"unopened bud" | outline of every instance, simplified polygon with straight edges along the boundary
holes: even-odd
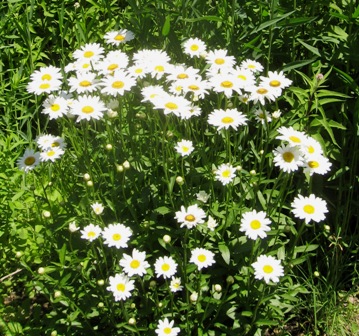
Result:
[[[164,235],[163,237],[163,241],[167,244],[171,242],[171,236],[168,235]]]

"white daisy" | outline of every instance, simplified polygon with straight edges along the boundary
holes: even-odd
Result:
[[[223,128],[227,129],[230,127],[236,129],[241,125],[245,125],[247,120],[246,116],[241,112],[240,112],[235,109],[230,109],[224,110],[220,109],[216,109],[209,115],[208,119],[208,123],[214,126],[216,126],[219,131]]]
[[[118,301],[125,300],[131,296],[131,291],[133,291],[134,287],[134,280],[130,280],[125,274],[121,273],[120,274],[116,274],[114,277],[110,275],[109,280],[110,284],[107,288],[107,290],[112,292],[116,301]]]
[[[294,216],[300,219],[304,219],[306,224],[307,224],[312,220],[316,222],[319,222],[325,219],[325,215],[328,211],[326,202],[321,198],[317,197],[312,193],[309,197],[305,197],[301,195],[295,198],[291,205]]]
[[[104,243],[110,247],[115,246],[113,247],[120,248],[124,248],[128,246],[128,241],[132,234],[132,233],[131,229],[127,227],[122,224],[117,223],[115,224],[111,224],[103,230],[102,235],[105,240]]]
[[[271,221],[266,217],[266,213],[262,211],[258,212],[254,209],[253,211],[247,212],[242,215],[240,231],[245,233],[245,235],[251,239],[255,240],[259,237],[264,239],[267,235],[265,232],[270,231],[270,227]]]
[[[50,120],[59,118],[67,114],[69,108],[67,99],[61,96],[57,96],[51,95],[44,101],[43,105],[44,109],[41,112],[48,115]]]
[[[263,85],[259,85],[261,86],[255,86],[249,87],[245,90],[250,93],[249,100],[249,101],[253,101],[255,103],[259,102],[263,105],[265,105],[266,100],[271,101],[275,101],[276,95],[276,93],[271,87]]]
[[[91,207],[95,214],[98,215],[102,214],[104,209],[104,208],[103,204],[99,203],[100,202],[96,202],[92,204],[91,203]]]
[[[330,169],[331,165],[330,161],[325,157],[322,155],[312,155],[304,161],[304,170],[303,168],[304,173],[308,173],[307,172],[311,175],[314,173],[322,175],[326,174]]]
[[[113,31],[107,32],[104,36],[106,43],[118,46],[119,45],[127,42],[133,39],[134,39],[134,33],[125,29],[122,29],[118,31]]]
[[[204,223],[204,218],[205,220],[206,215],[203,209],[199,208],[197,204],[194,204],[186,208],[183,206],[181,206],[181,210],[175,213],[175,218],[177,219],[178,223],[182,223],[180,227],[186,227],[189,229],[191,229],[199,224]]]
[[[91,241],[91,242],[98,238],[101,234],[102,230],[98,225],[90,224],[86,226],[85,226],[83,230],[80,231],[82,235],[81,238],[84,239]]]
[[[291,85],[292,81],[288,79],[284,76],[283,72],[281,70],[279,73],[276,71],[273,72],[271,71],[268,72],[268,77],[264,77],[262,76],[260,77],[261,81],[261,85],[269,86],[278,91],[278,95],[280,95],[282,90],[283,89]]]
[[[150,266],[148,262],[144,259],[146,259],[146,254],[145,252],[141,252],[136,249],[133,249],[132,254],[132,255],[123,254],[123,256],[119,263],[123,268],[124,272],[129,276],[137,275],[142,276],[146,273],[146,269]]]
[[[254,111],[254,113],[256,120],[262,124],[265,124],[271,122],[272,120],[271,114],[266,110],[264,110],[260,108],[256,108]]]
[[[156,261],[154,265],[155,269],[155,274],[156,272],[157,277],[163,276],[165,278],[171,278],[176,272],[177,268],[177,264],[172,257],[168,257],[167,256],[163,257],[159,257]]]
[[[179,96],[169,95],[171,94],[166,94],[164,95],[155,97],[153,101],[154,104],[156,109],[163,109],[165,115],[172,113],[176,115],[176,116],[180,116],[181,115],[181,111],[184,111],[190,108],[191,104],[188,100],[183,97]]]
[[[233,181],[235,177],[236,169],[232,165],[228,164],[221,164],[216,171],[216,177],[215,175],[216,180],[220,181],[223,185],[225,185]]]
[[[85,95],[83,96],[79,96],[77,100],[74,100],[71,106],[70,112],[74,115],[78,116],[77,121],[78,122],[84,119],[87,120],[95,119],[97,120],[103,117],[104,110],[106,112],[106,107],[104,103],[100,99],[100,98],[96,96]]]
[[[184,53],[192,57],[199,57],[204,54],[206,53],[206,46],[204,42],[198,38],[191,38],[187,40],[182,44],[183,50]]]
[[[206,268],[210,266],[215,263],[214,257],[214,253],[206,249],[202,248],[195,248],[195,249],[191,251],[191,255],[190,262],[191,262],[197,265],[198,269],[201,270],[202,268]]]
[[[79,49],[75,50],[73,54],[73,57],[77,60],[82,60],[89,61],[93,62],[98,61],[103,57],[104,49],[100,44],[96,43],[87,43]]]
[[[271,256],[261,255],[260,255],[255,263],[251,264],[254,269],[255,273],[255,278],[259,280],[264,279],[265,283],[269,283],[269,281],[278,282],[279,282],[279,277],[284,275],[284,270],[282,265],[281,264],[280,260],[278,260]]]
[[[142,101],[144,102],[148,101],[151,102],[155,101],[158,97],[163,96],[167,94],[161,85],[150,85],[148,86],[143,88],[141,91],[142,96],[144,97]]]
[[[146,76],[147,72],[146,68],[141,64],[139,64],[135,63],[135,64],[127,68],[127,71],[131,77],[136,78],[143,78]]]
[[[306,134],[304,132],[298,131],[293,129],[293,127],[288,127],[282,126],[277,130],[280,135],[275,138],[283,141],[287,141],[290,144],[294,146],[297,145],[302,145],[306,143],[308,138]]]
[[[224,93],[227,98],[233,97],[232,96],[235,91],[239,94],[241,94],[242,93],[239,85],[239,81],[235,75],[228,73],[221,73],[213,75],[210,79],[209,77],[209,84],[215,92],[220,93]]]
[[[181,279],[177,277],[172,277],[170,283],[170,288],[171,292],[177,292],[182,290],[183,288],[183,286],[181,284]]]
[[[307,136],[301,142],[301,151],[303,155],[306,159],[310,159],[311,156],[315,156],[322,155],[323,153],[322,147],[318,141],[311,137]]]
[[[232,69],[235,63],[235,58],[232,56],[228,56],[227,54],[227,50],[223,49],[217,49],[213,51],[209,51],[206,55],[206,60],[207,62],[213,70],[223,72],[227,72]]]
[[[231,73],[237,79],[236,83],[240,89],[245,89],[252,86],[256,83],[254,74],[251,70],[240,67],[237,66],[237,67],[232,70]]]
[[[102,86],[101,91],[101,93],[108,94],[114,96],[119,95],[123,95],[126,91],[130,91],[132,87],[136,84],[136,80],[135,79],[124,72],[120,71],[115,71],[112,75],[108,76],[101,81],[100,85]]]
[[[167,81],[174,81],[179,82],[190,79],[191,78],[196,78],[200,77],[199,74],[199,69],[194,68],[190,66],[191,67],[188,67],[184,64],[178,64],[170,67],[169,72],[167,76]]]
[[[194,149],[192,141],[188,140],[182,140],[177,143],[175,148],[178,153],[182,156],[186,156],[190,154],[191,154]]]
[[[98,81],[96,79],[96,74],[95,74],[91,72],[77,72],[75,77],[70,77],[68,80],[70,87],[70,92],[85,93],[89,93],[93,92],[97,89],[98,85]]]
[[[242,61],[240,65],[241,68],[247,69],[253,72],[262,72],[264,68],[263,67],[259,62],[253,60],[247,59],[243,61]]]
[[[174,321],[170,321],[166,318],[163,318],[165,319],[159,321],[157,327],[157,328],[155,331],[158,336],[177,336],[180,332],[180,328],[176,327],[173,327],[174,323]]]
[[[277,147],[274,151],[274,165],[279,167],[282,170],[289,173],[298,170],[298,168],[302,166],[303,164],[303,159],[300,152],[299,148],[296,146],[286,145],[282,144],[281,146]]]
[[[127,69],[129,62],[129,58],[126,53],[122,52],[123,51],[115,50],[117,51],[112,51],[107,54],[106,57],[96,64],[96,70],[97,70],[102,74],[106,75],[110,75],[115,71],[117,71]]]
[[[35,151],[31,149],[26,149],[23,155],[17,160],[17,164],[18,168],[27,172],[34,169],[40,162],[40,153]]]
[[[191,105],[186,109],[181,111],[180,114],[180,118],[185,120],[197,116],[201,115],[202,111],[200,107],[199,106]]]
[[[58,147],[53,147],[46,149],[40,153],[40,160],[43,161],[49,161],[53,162],[58,159],[64,154],[64,150],[62,148]]]
[[[197,77],[190,77],[190,78],[175,82],[181,85],[184,94],[191,93],[192,93],[194,98],[197,99],[203,99],[208,93],[209,87],[209,83],[201,78],[202,77],[195,76]]]

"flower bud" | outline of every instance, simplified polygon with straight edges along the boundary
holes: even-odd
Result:
[[[124,170],[124,169],[123,165],[116,164],[116,170],[119,172],[123,172]]]
[[[230,285],[234,283],[234,277],[230,275],[226,278],[227,285],[228,284]]]
[[[104,307],[104,303],[103,302],[99,302],[97,306],[99,307],[97,308],[103,308]]]
[[[86,181],[90,180],[91,177],[90,176],[88,173],[85,173],[83,176],[84,180]]]
[[[101,279],[97,281],[97,283],[99,286],[103,286],[105,283],[106,282],[102,279]]]
[[[44,210],[42,214],[43,214],[43,217],[48,218],[52,217],[51,216],[51,213],[49,211],[45,210]]]
[[[106,146],[105,147],[107,151],[111,151],[113,148],[112,144],[106,144]]]
[[[40,274],[41,275],[45,273],[46,271],[44,267],[39,267],[38,272],[37,270],[38,274]]]
[[[88,181],[86,182],[88,183],[86,183],[88,187],[92,187],[93,186],[93,182],[90,180]]]
[[[163,237],[163,241],[167,244],[171,242],[171,236],[168,235],[164,235]]]
[[[215,284],[214,286],[214,290],[217,292],[221,292],[222,290],[222,288],[220,284]]]
[[[62,294],[62,292],[60,291],[55,291],[54,296],[54,298],[59,298]]]
[[[190,296],[190,301],[194,303],[198,300],[198,294],[197,292],[193,292]]]
[[[179,176],[177,176],[176,179],[176,183],[180,185],[183,185],[184,184],[184,180],[183,177]]]
[[[132,325],[136,324],[136,322],[135,317],[134,319],[133,317],[129,319],[128,324]]]
[[[18,259],[19,258],[24,254],[20,251],[17,251],[15,255]]]
[[[130,163],[126,160],[127,161],[123,162],[123,168],[127,170],[130,168]]]

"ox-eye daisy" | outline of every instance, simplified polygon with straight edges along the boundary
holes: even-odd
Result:
[[[133,249],[132,254],[132,255],[125,254],[124,253],[122,258],[119,263],[123,268],[124,272],[129,276],[137,275],[142,276],[146,273],[146,269],[150,266],[148,262],[145,260],[146,256],[146,252],[141,252],[137,249]]]
[[[304,163],[304,170],[303,168],[304,173],[308,172],[311,176],[314,173],[322,175],[326,174],[330,169],[331,165],[330,161],[325,157],[322,155],[311,155]]]
[[[105,240],[104,243],[108,245],[110,247],[114,246],[117,248],[124,248],[128,246],[128,244],[127,243],[132,234],[132,231],[127,227],[122,224],[111,224],[106,228],[103,231],[102,235]]]
[[[80,231],[82,235],[81,236],[82,239],[86,239],[87,240],[92,241],[98,238],[101,234],[102,230],[98,225],[90,224],[86,226],[85,226],[83,230]]]
[[[182,140],[178,142],[175,147],[176,151],[182,156],[186,156],[190,154],[194,149],[192,141],[188,140]]]
[[[199,224],[204,223],[204,218],[205,220],[206,215],[203,209],[199,208],[197,204],[194,204],[186,208],[182,205],[180,211],[176,212],[175,217],[180,224],[181,222],[181,227],[186,227],[190,229],[198,225]]]
[[[216,180],[218,180],[224,185],[228,184],[228,183],[232,182],[235,177],[236,169],[232,165],[228,164],[221,164],[216,171]]]
[[[285,141],[294,146],[297,145],[302,145],[306,143],[308,138],[306,134],[304,132],[298,131],[293,129],[293,127],[288,127],[282,126],[277,130],[280,135],[275,138],[278,139]]]
[[[63,116],[67,114],[69,108],[67,99],[65,97],[59,96],[50,95],[44,102],[43,104],[43,108],[42,113],[46,114],[48,115],[50,120],[52,119],[56,119]]]
[[[112,292],[116,301],[125,300],[131,296],[131,292],[134,288],[134,280],[130,280],[125,274],[121,273],[120,274],[116,274],[114,277],[110,275],[109,280],[110,284],[107,288],[107,290]]]
[[[95,96],[83,95],[85,96],[79,96],[77,100],[74,100],[71,106],[70,113],[77,116],[77,122],[78,122],[84,119],[86,120],[97,119],[97,120],[103,117],[103,113],[107,110],[105,104],[101,101],[99,97]]]
[[[102,213],[104,209],[104,208],[103,204],[99,203],[100,202],[96,202],[92,204],[91,203],[91,207],[95,214],[98,215],[102,214]]]
[[[106,43],[118,46],[119,45],[127,42],[133,39],[135,35],[134,34],[134,33],[125,29],[122,29],[118,31],[113,31],[107,32],[104,36]]]
[[[175,292],[180,291],[184,288],[183,287],[181,284],[181,279],[177,277],[172,277],[171,280],[170,284],[170,288],[171,292]]]
[[[173,327],[174,323],[174,320],[170,321],[166,318],[163,318],[165,319],[159,321],[157,327],[157,328],[155,331],[158,336],[176,336],[179,334],[180,330],[181,329],[177,327]]]
[[[202,268],[206,268],[210,266],[214,263],[215,263],[214,257],[214,253],[206,249],[202,248],[195,248],[193,251],[192,249],[190,261],[191,262],[197,265],[198,269],[201,270]]]
[[[307,224],[312,220],[316,222],[319,222],[325,219],[325,213],[328,212],[326,203],[322,198],[317,197],[312,193],[309,197],[305,197],[301,195],[295,198],[291,205],[292,207],[292,211],[295,217],[302,219],[304,219],[306,224]]]
[[[227,129],[231,127],[237,130],[238,126],[246,124],[247,119],[245,115],[241,112],[240,112],[235,109],[230,109],[224,110],[220,109],[216,109],[209,115],[208,119],[208,123],[214,126],[216,126],[219,131],[223,128]]]
[[[254,269],[255,273],[255,278],[259,280],[264,279],[265,283],[269,283],[269,281],[278,282],[279,282],[279,277],[284,275],[284,270],[282,265],[281,264],[280,260],[278,260],[271,256],[261,255],[260,255],[255,263],[251,264]]]
[[[297,146],[293,146],[287,145],[282,144],[281,146],[277,147],[274,151],[274,165],[279,167],[282,170],[289,173],[293,171],[296,171],[299,167],[303,165],[302,157],[299,149]]]
[[[40,153],[35,151],[31,149],[26,149],[23,155],[17,160],[17,164],[18,168],[27,172],[35,168],[40,162]]]
[[[165,278],[171,278],[176,272],[177,268],[177,264],[172,257],[169,257],[165,256],[163,257],[159,257],[156,261],[154,265],[155,269],[155,274],[156,272],[157,277],[163,276]]]
[[[73,57],[77,60],[84,60],[94,62],[99,60],[103,57],[104,49],[100,44],[96,43],[87,43],[79,49],[75,50],[73,54]]]
[[[62,148],[53,146],[55,147],[48,148],[44,150],[44,151],[40,153],[40,160],[43,161],[49,161],[53,162],[58,159],[64,154],[64,150]]]
[[[190,38],[182,44],[183,49],[184,53],[192,57],[199,57],[204,54],[205,54],[206,50],[206,46],[204,42],[201,40],[197,38]]]
[[[129,91],[136,83],[135,79],[124,72],[120,71],[115,71],[113,75],[108,76],[103,79],[100,84],[102,86],[101,93],[110,95],[114,96],[119,95],[123,95],[125,91]]]
[[[223,49],[217,49],[213,51],[209,51],[206,55],[206,60],[207,62],[213,70],[223,72],[227,72],[232,69],[233,65],[235,64],[235,60],[234,56],[228,56],[227,54],[227,50]]]
[[[267,237],[266,231],[270,231],[270,227],[271,221],[266,217],[266,213],[262,211],[257,212],[256,210],[252,210],[254,211],[247,212],[242,215],[240,231],[244,232],[247,237],[254,240],[258,238],[258,237],[263,238]]]

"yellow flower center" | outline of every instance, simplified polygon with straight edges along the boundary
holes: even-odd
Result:
[[[315,150],[313,146],[308,146],[307,150],[308,152],[308,153],[312,154],[316,151]]]
[[[270,265],[266,265],[263,267],[263,271],[268,274],[269,274],[273,272],[273,267]]]
[[[88,232],[87,236],[90,238],[92,238],[96,236],[96,233],[93,231],[89,231],[91,232]]]
[[[90,64],[88,63],[86,63],[81,66],[83,67],[81,68],[86,69],[90,67]]]
[[[184,73],[180,73],[182,74],[178,74],[177,77],[179,79],[184,79],[188,78],[188,75]]]
[[[88,87],[92,85],[93,84],[89,81],[85,80],[83,81],[82,81],[78,84],[83,87]]]
[[[285,162],[289,163],[293,161],[294,157],[293,153],[289,152],[284,152],[282,156]]]
[[[197,51],[199,48],[199,46],[195,44],[191,45],[190,49],[193,51]]]
[[[261,226],[261,222],[257,220],[252,220],[250,224],[250,227],[255,230],[259,229]]]
[[[279,87],[281,85],[280,81],[276,80],[273,80],[269,82],[269,85],[273,87]]]
[[[121,283],[117,284],[116,287],[117,291],[124,292],[126,287],[125,284]]]
[[[130,267],[134,269],[136,269],[140,266],[140,262],[137,260],[132,260],[130,264]]]
[[[182,151],[184,152],[188,152],[189,151],[189,147],[183,146],[182,147]]]
[[[225,88],[229,88],[233,87],[233,83],[230,81],[223,81],[221,84],[221,86]]]
[[[112,83],[112,87],[115,89],[120,89],[124,87],[124,82],[120,81],[116,81]]]
[[[60,143],[55,141],[55,143],[54,141],[51,145],[51,147],[59,147],[60,145]]]
[[[247,77],[243,75],[238,75],[237,78],[238,78],[245,81],[247,80]]]
[[[268,90],[264,88],[259,88],[256,92],[259,94],[264,94],[268,93]]]
[[[230,178],[231,172],[230,170],[226,170],[222,172],[222,177],[228,178],[229,176]]]
[[[53,111],[56,112],[60,109],[60,105],[58,104],[54,104],[49,108]]]
[[[191,222],[195,221],[195,219],[196,219],[194,215],[190,214],[188,215],[186,215],[185,218],[186,221]]]
[[[234,119],[232,117],[228,116],[224,117],[221,119],[222,124],[223,123],[226,124],[230,124],[234,122]]]
[[[54,154],[55,156],[55,151],[51,150],[47,152],[47,156],[52,157]]]
[[[108,66],[107,69],[107,70],[112,71],[113,71],[119,67],[118,64],[112,64]]]
[[[178,105],[172,102],[169,102],[165,104],[165,106],[167,109],[174,110],[178,108]]]
[[[311,205],[308,204],[303,207],[304,212],[306,212],[308,214],[313,214],[315,212],[315,208]]]
[[[116,35],[114,39],[117,41],[124,41],[125,39],[125,37],[121,34],[117,34],[119,35]]]
[[[51,80],[52,78],[50,74],[45,74],[40,78],[43,80]]]
[[[206,256],[204,254],[200,254],[200,256],[199,254],[197,258],[198,260],[198,261],[202,263],[206,261]]]
[[[94,52],[92,51],[87,51],[84,53],[84,57],[89,58],[91,58],[94,54]]]
[[[300,138],[299,138],[295,136],[290,136],[289,139],[293,142],[297,143],[301,143],[301,142]]]
[[[163,330],[164,333],[168,335],[171,334],[172,330],[173,329],[169,327],[165,327]]]
[[[94,108],[90,106],[85,106],[82,108],[82,112],[86,114],[90,114],[94,112]]]
[[[158,65],[155,67],[155,71],[159,72],[163,72],[164,71],[164,67],[162,65]]]
[[[39,88],[44,90],[49,88],[50,86],[50,84],[48,83],[42,83]]]
[[[250,63],[247,67],[250,69],[254,69],[257,67],[255,65],[251,64]]]
[[[32,156],[27,157],[24,161],[25,165],[30,166],[34,164],[36,160],[36,158]]]
[[[164,263],[161,267],[162,270],[166,272],[170,269],[170,265],[166,263]]]
[[[139,74],[143,72],[143,69],[141,68],[137,68],[135,71],[135,73]]]
[[[118,241],[121,240],[121,235],[118,233],[114,233],[116,234],[113,234],[112,238],[114,241]]]
[[[222,58],[216,58],[218,59],[214,59],[216,60],[214,61],[217,65],[221,65],[225,63],[225,60]]]
[[[315,161],[309,161],[308,164],[309,167],[312,168],[318,168],[319,166],[319,162]]]
[[[196,85],[189,85],[188,87],[189,89],[194,91],[199,90],[199,87]]]

